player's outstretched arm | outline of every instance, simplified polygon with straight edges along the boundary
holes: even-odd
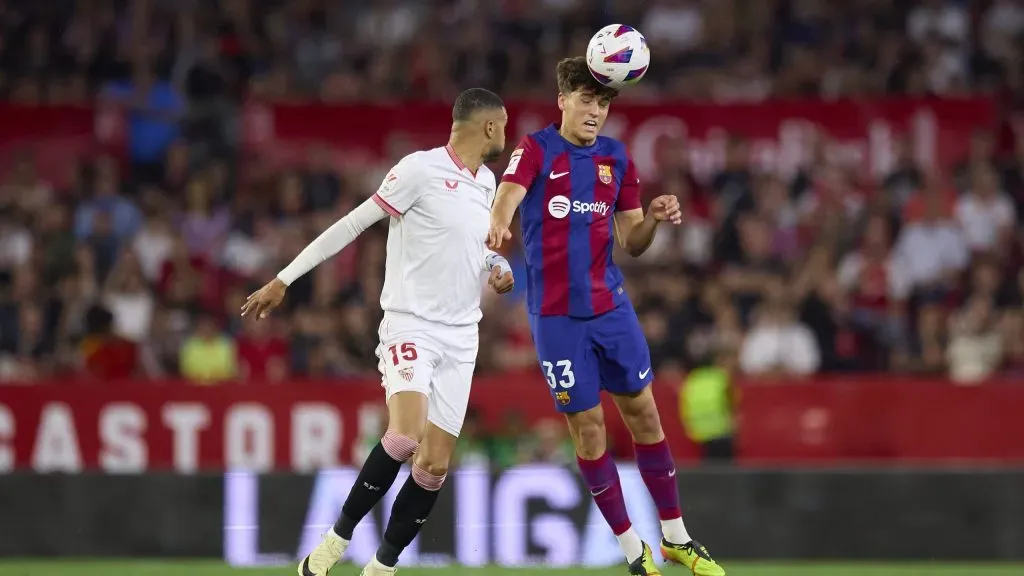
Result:
[[[491,210],[490,227],[487,240],[487,246],[493,250],[499,249],[504,241],[511,239],[510,225],[515,212],[523,200],[527,192],[526,187],[512,182],[504,181],[497,188],[496,195]]]
[[[653,242],[659,223],[666,221],[679,225],[683,219],[677,197],[669,195],[664,195],[653,199],[646,216],[642,208],[636,208],[615,213],[614,220],[616,236],[620,245],[633,257],[637,257],[643,254]]]
[[[287,287],[297,279],[342,250],[359,236],[365,230],[388,215],[384,209],[375,198],[369,198],[326,230],[302,250],[296,258],[278,274],[276,278],[248,297],[241,309],[241,316],[253,315],[258,319],[262,319],[283,300]]]
[[[352,242],[363,232],[377,222],[389,215],[374,197],[366,200],[348,214],[327,229],[302,250],[296,258],[278,274],[277,278],[288,285],[339,252]]]

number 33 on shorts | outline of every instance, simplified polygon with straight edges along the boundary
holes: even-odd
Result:
[[[568,405],[571,401],[571,399],[569,391],[576,383],[571,360],[563,359],[553,363],[549,361],[542,361],[541,365],[548,383],[557,402],[563,405]]]

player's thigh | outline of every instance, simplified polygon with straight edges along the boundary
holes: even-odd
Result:
[[[388,416],[388,431],[414,440],[418,442],[422,441],[429,411],[429,395],[419,391],[400,391],[388,396],[387,402]]]
[[[665,437],[660,421],[660,417],[654,397],[652,387],[647,385],[637,393],[611,394],[624,423],[629,430],[635,442],[642,444],[653,444],[661,441]]]
[[[601,384],[595,355],[587,331],[587,321],[561,316],[548,316],[530,315],[530,324],[540,367],[558,411],[565,413],[573,413],[585,411],[599,405]]]
[[[422,333],[402,330],[390,330],[388,334],[383,334],[376,352],[379,360],[378,364],[389,410],[389,429],[393,431],[417,440],[421,438],[429,411],[429,399],[432,393],[431,382],[439,357],[432,344]]]
[[[430,396],[428,402],[427,421],[435,427],[457,438],[461,433],[470,398],[475,362],[461,360],[445,356],[439,363],[433,373]]]
[[[653,372],[648,344],[634,309],[627,303],[591,321],[590,334],[596,350],[601,381],[604,389],[613,394],[634,395],[640,392],[653,381]]]

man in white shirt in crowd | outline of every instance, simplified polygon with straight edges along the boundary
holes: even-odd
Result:
[[[963,234],[953,219],[941,215],[940,198],[929,196],[926,200],[925,215],[918,221],[907,223],[900,234],[893,253],[893,263],[905,279],[907,288],[925,303],[937,303],[942,302],[968,263],[971,256]]]
[[[372,224],[390,215],[384,283],[380,302],[385,314],[379,329],[380,343],[376,350],[389,410],[389,428],[367,458],[334,526],[298,567],[298,576],[324,576],[346,551],[357,524],[389,490],[404,462],[411,461],[412,473],[398,495],[379,550],[361,573],[365,576],[394,575],[399,554],[413,541],[437,500],[466,413],[478,347],[481,290],[484,277],[498,294],[512,290],[513,279],[508,262],[484,247],[496,185],[494,174],[483,164],[498,159],[504,148],[507,113],[499,96],[484,89],[468,89],[457,98],[453,108],[453,127],[448,145],[407,155],[385,177],[377,192],[317,238],[268,284],[248,297],[241,314],[261,319],[282,301],[287,285],[341,250]]]
[[[977,252],[987,252],[997,250],[1002,242],[1011,238],[1016,224],[1017,216],[1013,201],[1001,188],[999,177],[995,170],[989,165],[981,165],[973,168],[972,172],[971,189],[959,198],[956,208],[956,217],[970,250]]]

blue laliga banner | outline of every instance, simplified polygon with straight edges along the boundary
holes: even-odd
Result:
[[[607,566],[624,562],[616,540],[573,468],[545,465],[529,465],[494,473],[482,468],[463,468],[450,475],[438,504],[417,540],[402,555],[403,566],[434,566],[447,564],[525,566],[536,565],[567,566],[572,565]],[[315,476],[263,475],[246,472],[230,472],[224,476],[224,555],[227,562],[240,567],[292,564],[315,547],[324,532],[332,527],[359,470],[349,468],[322,471]],[[622,465],[619,469],[630,516],[640,535],[650,544],[661,540],[657,512],[634,465]],[[374,512],[357,528],[346,559],[364,565],[376,551],[395,497],[409,473],[405,470]]]

